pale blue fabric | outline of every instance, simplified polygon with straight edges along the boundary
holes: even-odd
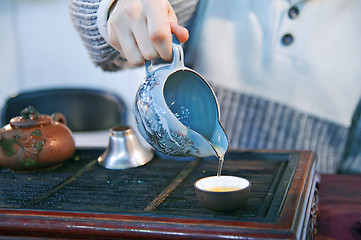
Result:
[[[351,126],[348,132],[348,136],[343,157],[339,169],[338,169],[340,173],[361,173],[361,100],[360,100],[353,116]]]
[[[360,115],[353,126],[349,129],[328,121],[322,120],[306,114],[298,112],[287,106],[254,96],[239,93],[229,90],[216,87],[214,89],[220,105],[221,113],[221,121],[224,126],[230,140],[230,147],[234,149],[270,149],[309,150],[314,151],[318,157],[317,171],[324,173],[335,173],[339,171],[346,172],[361,172],[361,132]],[[345,148],[349,151],[344,160],[343,159]],[[358,105],[358,113],[361,113],[361,104]]]

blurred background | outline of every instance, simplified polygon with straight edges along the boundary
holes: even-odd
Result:
[[[114,73],[104,72],[91,62],[87,52],[72,24],[68,10],[69,0],[0,0],[0,106],[3,106],[5,100],[20,91],[57,87],[88,87],[107,90],[117,93],[127,104],[128,112],[128,120],[130,124],[134,124],[132,110],[135,93],[140,83],[145,78],[145,71],[143,67]]]

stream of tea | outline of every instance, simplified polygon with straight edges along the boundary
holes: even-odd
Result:
[[[220,157],[219,158],[219,162],[218,166],[217,175],[219,178],[221,175],[221,173],[224,161],[224,156]]]
[[[223,166],[225,151],[221,147],[217,145],[213,145],[216,154],[214,155],[217,156],[219,158],[219,162],[218,166],[217,175],[219,178],[221,175],[221,173]]]

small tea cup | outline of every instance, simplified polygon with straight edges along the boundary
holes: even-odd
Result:
[[[232,176],[210,176],[212,177],[207,177],[197,180],[194,184],[195,191],[198,199],[202,206],[210,210],[217,212],[228,212],[236,210],[243,206],[247,201],[250,195],[251,187],[251,183],[246,179],[240,177]]]

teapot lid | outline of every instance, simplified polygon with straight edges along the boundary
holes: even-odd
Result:
[[[11,119],[10,122],[11,127],[18,128],[28,128],[38,126],[47,125],[51,123],[51,117],[47,115],[40,115],[38,111],[37,111],[34,107],[30,106],[21,111],[21,116],[18,116]]]

